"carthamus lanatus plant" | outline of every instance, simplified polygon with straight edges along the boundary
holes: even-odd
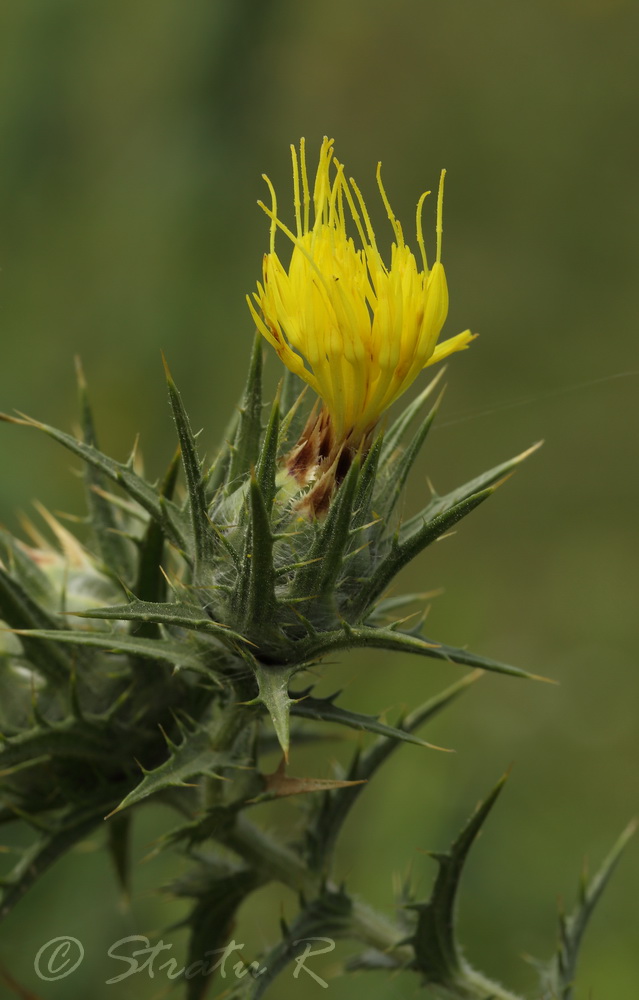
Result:
[[[175,810],[175,825],[157,847],[186,854],[190,867],[168,888],[189,903],[187,960],[182,975],[185,998],[199,1000],[214,986],[230,996],[255,1000],[271,990],[274,978],[301,955],[311,939],[353,941],[353,954],[343,970],[411,970],[415,989],[446,1000],[516,1000],[516,995],[472,968],[458,943],[455,916],[457,892],[466,857],[504,782],[490,792],[446,852],[434,854],[438,869],[429,898],[421,898],[405,883],[392,916],[375,912],[342,882],[335,848],[351,808],[386,761],[405,742],[434,753],[420,732],[485,670],[525,679],[524,671],[431,638],[403,616],[421,595],[389,595],[398,572],[489,498],[534,447],[497,465],[406,518],[399,511],[405,482],[437,414],[439,374],[422,386],[423,371],[471,344],[471,331],[440,340],[449,303],[442,253],[443,173],[436,198],[435,257],[429,265],[422,227],[425,194],[417,202],[415,248],[410,249],[377,170],[377,184],[393,238],[389,257],[377,240],[363,196],[324,139],[314,177],[309,178],[304,141],[292,151],[294,205],[290,227],[283,219],[269,179],[270,241],[261,281],[247,301],[257,330],[244,393],[213,463],[203,461],[181,396],[165,368],[178,448],[163,477],[154,484],[142,476],[134,454],[128,462],[114,461],[99,449],[83,375],[79,368],[82,435],[75,437],[24,415],[3,417],[11,423],[43,431],[84,462],[90,537],[81,541],[42,508],[52,543],[31,525],[24,541],[3,530],[0,539],[0,770],[2,823],[30,826],[33,840],[1,883],[0,915],[4,919],[48,866],[88,835],[102,829],[120,877],[125,879],[132,819],[147,803],[161,801]],[[445,690],[391,724],[360,712],[343,698],[316,695],[313,682],[323,660],[359,647],[373,647],[473,668]],[[269,928],[273,944],[231,981],[214,978],[220,964],[203,959],[228,948],[238,910],[268,882],[283,882],[300,896],[296,915]],[[597,876],[583,883],[574,913],[561,917],[556,954],[539,964],[538,1000],[573,998],[577,952],[586,922],[630,831],[626,831]],[[295,747],[316,737],[328,723],[372,734],[334,779],[297,775]],[[299,795],[299,821],[276,837],[253,818],[255,804]],[[276,397],[266,405],[262,395],[263,354],[273,349],[285,367]],[[387,412],[415,381],[420,393],[402,409]],[[278,745],[282,763],[269,772],[262,759]]]

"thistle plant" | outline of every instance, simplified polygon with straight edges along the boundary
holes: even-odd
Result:
[[[26,541],[3,530],[0,539],[1,822],[30,826],[34,841],[2,880],[0,917],[5,918],[38,877],[73,845],[101,827],[121,881],[128,881],[132,817],[149,802],[162,802],[175,809],[175,826],[155,846],[185,855],[191,867],[166,888],[191,906],[183,924],[189,936],[183,994],[189,1000],[205,997],[213,978],[204,956],[224,953],[240,906],[267,882],[281,882],[299,893],[299,911],[290,924],[272,927],[273,945],[228,995],[255,1000],[268,992],[277,974],[300,956],[309,938],[347,939],[355,943],[348,969],[410,970],[429,995],[456,1000],[517,1000],[514,994],[469,966],[458,943],[454,911],[464,862],[504,783],[499,781],[446,852],[433,854],[439,868],[429,899],[419,899],[409,884],[402,886],[395,918],[375,912],[338,880],[337,845],[352,806],[392,753],[407,742],[425,754],[438,752],[418,732],[488,671],[531,680],[525,671],[422,635],[422,619],[407,629],[403,611],[422,595],[389,596],[389,587],[400,570],[491,496],[534,447],[491,468],[407,518],[399,512],[404,485],[438,411],[440,372],[391,420],[386,412],[427,367],[471,344],[470,330],[439,342],[449,303],[442,254],[443,174],[438,192],[436,255],[429,269],[421,223],[425,194],[417,201],[417,259],[410,250],[377,171],[377,182],[394,237],[389,264],[383,261],[362,195],[324,139],[311,192],[304,145],[292,150],[295,229],[282,221],[270,181],[270,251],[264,256],[263,277],[249,303],[257,329],[244,394],[212,464],[204,462],[178,390],[166,366],[168,392],[179,448],[158,483],[146,481],[133,454],[126,463],[109,458],[98,447],[84,376],[78,370],[82,434],[75,437],[24,415],[2,417],[10,423],[43,431],[84,462],[90,537],[82,543],[42,508],[55,545],[30,524]],[[392,724],[357,711],[345,698],[317,696],[313,679],[324,658],[358,647],[374,647],[475,669]],[[539,964],[539,1000],[571,1000],[577,952],[589,914],[629,834],[627,830],[595,879],[583,884],[574,914],[561,918],[557,953]],[[295,748],[322,734],[326,723],[359,730],[373,737],[333,779],[298,775]],[[300,820],[280,838],[268,833],[250,815],[256,803],[298,796]],[[261,374],[266,340],[286,367],[277,394],[265,414]],[[291,247],[288,267],[275,250],[278,230]],[[262,759],[278,745],[282,763],[269,773]]]

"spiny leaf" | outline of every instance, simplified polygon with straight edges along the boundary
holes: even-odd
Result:
[[[360,596],[353,603],[353,607],[349,614],[356,617],[363,616],[377,598],[386,588],[403,567],[413,560],[422,550],[435,541],[482,503],[495,491],[496,486],[492,486],[469,497],[422,524],[423,525],[408,536],[400,536],[400,541],[394,540],[389,553],[382,561],[370,580],[361,589]]]
[[[399,735],[383,734],[366,750],[357,752],[347,773],[347,778],[354,782],[369,782],[375,774],[401,743],[417,739],[413,734],[418,727],[438,714],[482,675],[479,671],[463,678],[435,696],[399,721],[395,731]],[[317,870],[321,869],[332,852],[341,828],[364,787],[362,783],[357,783],[338,791],[326,795],[313,821],[306,830],[312,866]]]
[[[0,413],[0,420],[41,430],[75,454],[104,474],[123,489],[132,499],[136,501],[156,520],[164,526],[167,536],[179,549],[188,550],[188,526],[181,511],[173,504],[161,501],[154,487],[137,475],[128,464],[116,462],[95,448],[53,427],[25,416],[16,418]]]
[[[146,602],[133,599],[129,604],[93,609],[73,613],[74,617],[105,620],[127,620],[145,622],[154,622],[169,626],[190,629],[215,635],[227,644],[246,641],[242,636],[220,623],[214,621],[199,606],[182,603],[158,603]]]
[[[389,461],[388,465],[384,470],[384,476],[380,477],[381,485],[375,492],[373,503],[375,508],[388,520],[402,493],[409,474],[437,414],[443,393],[441,393],[408,446],[395,461]]]
[[[75,645],[99,648],[107,652],[131,654],[169,663],[177,668],[206,672],[202,651],[198,652],[182,642],[172,642],[166,639],[152,640],[115,632],[92,632],[84,630],[34,630],[24,634],[28,639],[47,640],[53,643],[70,643]]]
[[[271,523],[271,510],[276,491],[275,483],[279,416],[279,400],[275,400],[262,447],[256,473],[251,475],[248,487],[248,502],[250,513],[250,522],[246,533],[242,559],[235,588],[234,601],[237,612],[246,630],[263,638],[272,631],[276,616],[275,573],[273,562],[273,537]]]
[[[258,332],[255,337],[248,377],[240,410],[240,416],[231,459],[228,482],[231,489],[235,488],[237,479],[247,474],[257,464],[261,431],[262,381],[263,348],[261,336]]]
[[[410,424],[439,383],[445,372],[444,366],[419,395],[409,404],[405,408],[384,435],[384,443],[381,458],[381,464],[384,465],[388,462],[399,445]]]
[[[134,591],[142,602],[160,603],[166,598],[166,577],[162,571],[165,537],[164,529],[157,521],[150,519],[143,537],[139,544],[138,565]],[[172,498],[176,482],[180,459],[180,452],[178,451],[171,462],[160,488],[160,495],[169,500]],[[142,623],[135,632],[138,636],[146,638],[159,638],[160,630],[156,623]]]
[[[381,431],[375,439],[364,460],[359,478],[357,490],[353,506],[353,514],[351,529],[355,531],[364,525],[371,518],[371,505],[384,439]]]
[[[310,720],[334,723],[361,731],[365,731],[391,739],[405,742],[433,749],[441,749],[436,747],[405,729],[395,727],[380,721],[379,717],[359,713],[343,708],[335,703],[334,698],[316,698],[309,696],[305,696],[304,692],[291,692],[293,699],[290,710],[292,715]]]
[[[446,854],[433,854],[440,867],[429,902],[413,904],[418,916],[416,931],[411,941],[415,955],[413,966],[424,974],[426,984],[432,982],[443,986],[454,985],[465,977],[464,965],[455,933],[455,904],[461,876],[468,853],[502,789],[507,776],[501,779],[485,801],[480,804]]]
[[[222,960],[231,934],[236,913],[245,899],[263,883],[264,879],[252,869],[242,868],[218,871],[222,866],[217,864],[212,872],[204,864],[197,869],[191,886],[181,887],[178,883],[171,888],[176,896],[194,896],[197,901],[190,914],[181,924],[190,928],[190,934],[186,967],[189,973],[187,980],[187,1000],[203,1000],[210,987],[216,964]],[[224,971],[228,976],[228,966],[235,965],[239,958],[232,955]]]
[[[210,777],[219,777],[219,771],[232,767],[242,766],[242,762],[234,758],[230,752],[216,749],[211,733],[205,727],[199,726],[191,731],[183,730],[183,740],[179,745],[171,744],[169,756],[164,763],[150,771],[143,769],[144,777],[138,786],[131,791],[112,812],[117,813],[167,788],[187,785],[187,779],[206,775]]]
[[[163,358],[170,402],[181,448],[182,460],[188,492],[195,561],[194,576],[196,583],[208,582],[207,574],[216,549],[216,539],[208,515],[208,505],[204,480],[194,438],[188,417],[179,393],[172,378],[165,359]]]
[[[462,486],[443,496],[435,496],[422,511],[412,517],[403,524],[400,534],[400,541],[409,538],[426,523],[443,514],[452,508],[484,490],[488,487],[502,480],[528,457],[538,450],[544,442],[540,441],[513,458],[476,477]]]
[[[293,961],[303,962],[302,956],[317,956],[332,952],[335,946],[335,939],[347,936],[351,925],[352,900],[345,892],[325,889],[319,897],[303,905],[302,911],[289,927],[283,924],[283,940],[254,964],[253,975],[249,974],[235,987],[230,990],[229,1000],[261,1000],[277,976]],[[321,977],[315,964],[314,976],[320,979],[319,985],[329,985]],[[310,971],[310,961],[305,971]]]
[[[570,915],[560,914],[559,940],[556,957],[548,963],[537,963],[542,977],[542,985],[545,991],[543,1000],[572,1000],[579,954],[583,936],[596,906],[624,850],[637,828],[637,822],[632,822],[624,831],[599,869],[591,879],[584,877],[580,889],[578,902]]]
[[[251,477],[249,488],[249,499],[251,516],[250,529],[247,533],[247,540],[243,570],[238,582],[241,595],[246,594],[241,611],[244,628],[247,633],[262,641],[273,631],[276,614],[275,576],[273,561],[273,540],[270,519],[260,485],[255,478]]]
[[[393,629],[378,627],[360,626],[356,628],[346,628],[340,631],[320,633],[305,642],[305,653],[309,660],[339,649],[365,647],[386,649],[401,652],[405,652],[474,667],[518,677],[537,680],[547,679],[489,658],[480,656],[463,649],[450,646]]]
[[[254,661],[253,669],[257,680],[259,692],[257,700],[263,703],[271,718],[279,742],[286,759],[288,759],[290,736],[290,726],[289,717],[291,707],[294,703],[289,696],[288,688],[290,679],[296,671],[296,667],[282,666],[273,666],[262,664],[258,661]]]
[[[115,509],[104,494],[107,480],[103,472],[91,464],[85,464],[84,476],[86,485],[86,494],[91,526],[95,535],[100,554],[107,568],[117,577],[130,583],[133,570],[132,553],[130,543],[121,532],[121,525],[115,515]],[[85,378],[80,359],[76,357],[76,368],[84,443],[97,450],[98,442]]]
[[[270,518],[271,508],[276,492],[276,481],[280,411],[279,392],[275,398],[261,448],[256,471],[256,479],[260,489],[266,511]]]
[[[291,597],[296,598],[312,595],[320,596],[329,593],[338,577],[342,567],[346,549],[350,540],[351,521],[360,471],[360,460],[358,456],[353,462],[331,505],[324,521],[317,527],[316,535],[307,557],[307,565],[298,570],[291,588]]]
[[[239,411],[236,410],[226,428],[214,462],[205,477],[207,497],[211,504],[228,479],[233,447],[232,442],[236,436],[239,419]]]

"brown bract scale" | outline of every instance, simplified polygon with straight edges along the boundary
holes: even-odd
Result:
[[[336,438],[329,413],[323,405],[320,409],[317,403],[313,408],[297,443],[283,461],[289,474],[302,486],[311,486],[296,506],[307,516],[321,518],[327,513],[332,498],[347,474],[357,454],[366,454],[370,446],[371,432],[356,443],[349,434],[342,441]]]

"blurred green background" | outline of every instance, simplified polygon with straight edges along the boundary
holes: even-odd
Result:
[[[639,7],[628,0],[386,0],[188,0],[94,0],[24,0],[0,5],[0,407],[17,408],[68,429],[75,421],[74,353],[83,357],[106,450],[123,459],[138,431],[149,475],[158,475],[174,448],[159,355],[163,348],[209,452],[215,446],[242,386],[253,331],[243,294],[253,289],[267,241],[267,221],[256,206],[266,170],[285,203],[290,187],[288,144],[306,135],[312,160],[325,133],[335,137],[337,154],[375,204],[374,164],[382,158],[389,198],[410,233],[417,197],[448,168],[443,251],[452,296],[447,335],[471,326],[482,338],[451,362],[444,411],[414,477],[407,507],[413,511],[431,479],[441,493],[543,437],[546,446],[452,538],[430,549],[405,576],[408,589],[446,588],[430,612],[429,634],[558,679],[559,687],[488,676],[432,727],[428,737],[457,749],[453,756],[404,747],[363,797],[346,830],[337,872],[371,901],[392,911],[391,875],[411,866],[426,894],[435,867],[418,849],[442,849],[477,801],[511,762],[512,778],[472,858],[461,902],[461,924],[469,958],[513,988],[534,994],[534,976],[521,955],[551,953],[557,896],[571,904],[584,854],[595,866],[637,809],[639,673],[637,667],[637,307],[638,231]],[[179,956],[184,935],[165,928],[183,912],[154,892],[176,869],[168,856],[139,865],[130,909],[124,912],[98,837],[51,870],[0,931],[0,960],[43,1000],[156,998],[175,994],[166,980],[141,975],[111,987],[103,982],[123,968],[105,958],[108,945],[129,933],[163,937]],[[595,916],[580,969],[578,998],[617,1000],[637,995],[639,851],[634,843]],[[82,513],[81,492],[68,455],[30,432],[0,424],[1,520],[13,526],[36,495],[50,508]],[[346,685],[344,703],[365,712],[418,703],[461,672],[379,653],[327,667],[323,690]],[[251,957],[276,935],[279,913],[295,914],[294,900],[283,890],[267,890],[244,912],[236,935]],[[88,958],[72,979],[46,984],[33,974],[33,955],[46,940],[64,933],[83,939]],[[415,996],[415,978],[377,975],[331,979],[330,997],[397,998]],[[135,850],[140,861],[171,817],[154,807],[139,819]],[[327,776],[331,756],[346,759],[353,746],[335,743],[291,766]],[[272,995],[287,1000],[321,988],[284,974]],[[296,809],[286,806],[270,822],[292,823]],[[278,378],[277,361],[268,357],[270,385]],[[424,228],[434,234],[433,201]]]

